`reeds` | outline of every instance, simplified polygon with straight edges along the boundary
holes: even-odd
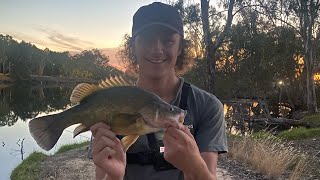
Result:
[[[231,144],[229,154],[232,158],[244,162],[249,165],[255,170],[271,178],[278,178],[288,170],[291,170],[290,179],[299,179],[305,170],[307,166],[307,156],[296,149],[289,144],[271,135],[256,136],[250,135],[252,136],[243,137],[235,139],[233,143]]]

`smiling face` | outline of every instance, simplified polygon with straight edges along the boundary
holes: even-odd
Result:
[[[180,44],[181,40],[181,36],[170,29],[162,26],[152,26],[147,28],[141,32],[135,37],[134,44],[134,50],[135,56],[138,62],[140,75],[144,75],[152,77],[161,77],[170,74],[170,75],[175,74],[175,65],[178,57],[181,52],[181,48]]]

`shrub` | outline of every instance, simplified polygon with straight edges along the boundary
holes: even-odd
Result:
[[[306,165],[306,156],[298,151],[288,144],[273,136],[272,135],[262,134],[259,136],[256,134],[253,136],[244,137],[233,142],[233,143],[230,147],[229,153],[231,157],[240,161],[244,162],[249,165],[255,170],[261,173],[266,175],[270,178],[278,178],[285,172],[289,169],[293,169],[291,176],[295,178],[300,177],[305,169]]]

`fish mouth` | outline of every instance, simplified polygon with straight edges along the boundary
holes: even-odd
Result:
[[[170,127],[174,127],[180,129],[180,124],[183,124],[184,122],[184,120],[186,116],[186,111],[185,111],[181,113],[173,116],[162,119],[158,119],[157,121],[158,121],[159,126],[162,126],[159,128],[164,128],[166,129]]]
[[[151,63],[158,64],[162,63],[166,61],[166,59],[161,59],[163,58],[159,59],[154,59],[146,58],[147,61]]]

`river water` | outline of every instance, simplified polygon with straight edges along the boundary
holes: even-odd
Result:
[[[83,133],[75,138],[73,138],[73,131],[76,125],[70,127],[65,130],[60,138],[54,148],[49,151],[42,150],[36,143],[29,132],[28,126],[28,122],[32,119],[36,117],[57,113],[62,111],[69,107],[69,98],[74,87],[48,87],[21,86],[0,87],[0,179],[5,180],[10,179],[11,171],[29,155],[35,151],[39,151],[49,155],[55,153],[62,145],[67,144],[81,142],[90,140],[91,134],[90,132]]]

